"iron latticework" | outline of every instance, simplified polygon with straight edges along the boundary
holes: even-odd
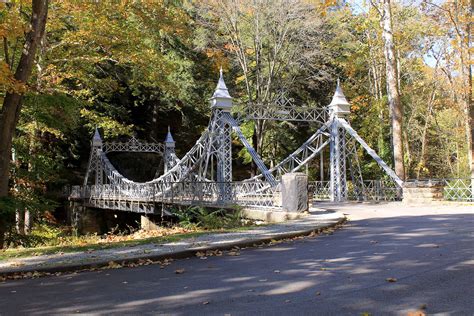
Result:
[[[281,177],[285,174],[300,171],[312,160],[321,155],[323,151],[329,144],[330,160],[330,181],[311,182],[309,186],[317,190],[320,197],[328,198],[334,201],[344,201],[352,197],[362,201],[383,187],[386,192],[397,192],[402,182],[377,154],[366,144],[345,119],[349,112],[349,104],[346,100],[339,85],[330,105],[324,108],[296,106],[293,100],[282,96],[276,99],[274,103],[263,106],[248,105],[246,109],[247,118],[276,120],[303,121],[315,123],[319,128],[304,143],[286,158],[269,170],[265,164],[241,131],[238,121],[232,115],[233,103],[221,73],[218,84],[211,100],[211,118],[208,126],[192,148],[181,158],[176,157],[175,142],[169,129],[165,141],[161,143],[142,142],[133,137],[128,142],[104,142],[96,129],[92,142],[88,168],[83,186],[73,188],[70,198],[86,200],[85,205],[96,207],[144,213],[152,213],[156,211],[156,203],[192,205],[190,204],[213,205],[239,205],[250,207],[281,208],[279,197]],[[107,153],[118,152],[153,152],[163,156],[164,166],[164,173],[147,182],[135,182],[122,175],[108,159]],[[233,182],[232,173],[232,136],[239,140],[252,158],[260,173],[252,178],[238,182]],[[379,165],[389,177],[393,186],[376,182],[370,183],[363,179],[358,157],[358,148],[364,149]]]

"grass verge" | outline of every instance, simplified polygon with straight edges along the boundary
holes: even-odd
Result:
[[[91,251],[124,247],[132,247],[147,244],[159,244],[179,241],[183,239],[195,237],[211,233],[224,233],[244,231],[254,228],[254,226],[246,226],[237,228],[213,230],[206,230],[189,232],[172,234],[163,236],[149,237],[141,239],[137,239],[120,241],[100,242],[98,244],[97,240],[91,239],[90,243],[84,242],[82,239],[81,244],[77,245],[72,244],[68,245],[46,246],[30,248],[17,248],[7,249],[0,251],[0,261],[5,260],[12,259],[64,253],[79,252]]]

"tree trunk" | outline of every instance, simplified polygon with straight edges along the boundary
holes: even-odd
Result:
[[[398,88],[397,59],[395,55],[395,48],[393,36],[393,32],[390,0],[383,0],[383,4],[381,22],[383,30],[382,35],[384,43],[384,52],[386,64],[386,79],[387,91],[392,123],[392,143],[394,156],[395,170],[396,174],[403,180],[405,179],[404,156],[403,139],[403,108],[401,103],[399,90]]]
[[[24,215],[25,215],[23,210],[17,210],[15,216],[16,232],[21,235],[24,235],[25,233],[25,219]]]
[[[435,87],[433,87],[433,91],[431,95],[431,97],[428,104],[427,112],[424,125],[423,124],[422,132],[421,147],[420,158],[417,169],[417,173],[416,178],[419,179],[421,173],[421,169],[425,167],[425,159],[427,143],[427,134],[432,114],[432,109],[433,103],[435,99]]]
[[[0,115],[0,199],[8,196],[9,190],[9,183],[10,163],[12,140],[21,109],[22,94],[17,92],[8,92],[5,97]],[[33,0],[32,4],[31,27],[25,37],[25,42],[21,56],[14,76],[17,81],[26,84],[31,72],[35,57],[37,47],[44,34],[47,17],[48,4],[48,0]],[[4,216],[0,218],[0,248],[3,248],[4,238],[4,234],[7,227],[6,223],[9,219]]]
[[[32,212],[27,209],[25,209],[24,214],[24,234],[26,235],[30,235],[32,227]]]
[[[471,191],[471,197],[474,201],[474,106],[472,80],[473,73],[472,72],[473,67],[472,62],[473,62],[472,55],[472,49],[471,28],[474,24],[473,19],[474,2],[471,1],[471,9],[469,14],[470,18],[466,28],[466,34],[468,45],[467,49],[468,53],[468,74],[467,109],[468,112],[467,119],[468,128],[470,128],[470,142],[468,145],[468,154],[470,158],[468,161],[470,162]]]

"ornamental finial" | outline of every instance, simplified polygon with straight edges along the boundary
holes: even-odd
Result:
[[[94,135],[92,141],[92,145],[95,146],[102,146],[102,139],[100,135],[100,133],[97,126],[96,125]]]
[[[223,70],[221,66],[220,68],[220,74],[217,86],[216,87],[215,91],[211,99],[211,107],[214,108],[218,108],[230,110],[232,106],[232,98],[229,93],[223,77]]]
[[[170,144],[174,144],[175,142],[173,138],[170,130],[170,126],[168,124],[168,130],[167,135],[165,139],[165,143]]]
[[[341,87],[339,77],[337,80],[337,86],[331,102],[329,106],[329,108],[334,114],[343,116],[349,114],[350,112],[350,105],[345,96],[343,92]]]

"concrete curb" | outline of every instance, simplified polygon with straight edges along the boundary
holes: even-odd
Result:
[[[256,244],[266,244],[276,240],[280,240],[303,236],[308,236],[314,232],[318,233],[325,229],[337,227],[345,223],[347,219],[342,213],[337,221],[326,225],[324,224],[314,227],[297,231],[258,238],[254,238],[233,242],[229,242],[218,246],[214,245],[197,247],[193,247],[185,250],[175,251],[159,254],[149,254],[138,255],[121,259],[114,259],[113,261],[121,264],[136,263],[140,261],[147,260],[158,261],[168,259],[182,259],[195,256],[198,251],[203,252],[217,250],[229,250],[236,247],[242,248],[254,246]],[[40,273],[77,272],[84,270],[98,269],[109,265],[110,259],[91,263],[69,264],[35,268],[29,267],[13,271],[0,272],[0,277],[11,277],[17,275],[23,275],[27,273]]]

